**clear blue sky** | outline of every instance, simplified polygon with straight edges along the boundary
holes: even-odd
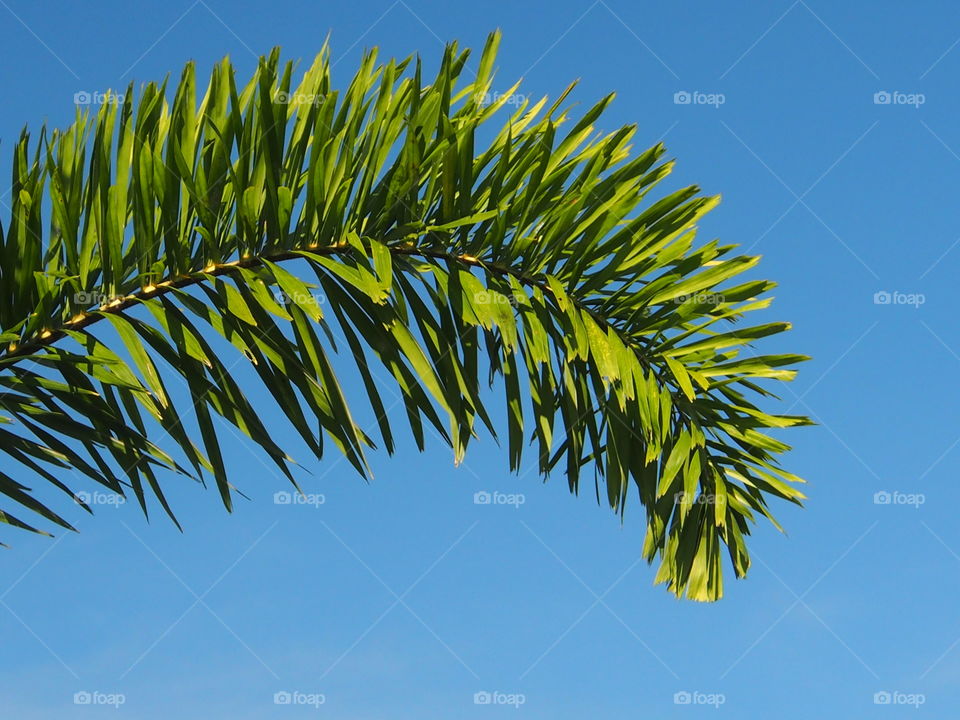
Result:
[[[505,90],[520,75],[527,95],[555,94],[577,76],[584,103],[617,90],[606,125],[637,122],[648,145],[662,138],[678,161],[674,184],[698,183],[725,198],[701,230],[763,254],[762,275],[780,281],[772,317],[794,321],[794,332],[764,347],[815,356],[792,386],[780,388],[786,405],[817,418],[819,426],[793,431],[789,466],[810,481],[807,508],[776,507],[789,536],[761,526],[753,536],[754,570],[716,606],[679,602],[652,583],[653,571],[637,559],[643,531],[635,504],[622,525],[587,492],[574,499],[560,476],[543,486],[534,471],[510,476],[505,452],[485,437],[458,470],[438,441],[421,457],[407,440],[396,457],[374,456],[376,480],[367,486],[336,458],[306,465],[305,490],[325,495],[318,507],[273,504],[285,483],[228,432],[226,438],[235,483],[252,497],[227,516],[215,494],[169,479],[185,534],[158,516],[148,524],[134,507],[101,507],[94,519],[74,513],[82,532],[53,541],[18,534],[2,557],[0,589],[0,707],[9,718],[350,718],[753,718],[948,717],[960,703],[959,527],[956,518],[960,428],[960,336],[956,308],[960,229],[960,92],[960,8],[954,2],[823,2],[638,3],[619,0],[304,3],[281,0],[55,3],[0,0],[1,136],[6,155],[23,123],[63,125],[73,116],[73,94],[159,78],[193,58],[205,71],[226,53],[250,71],[256,54],[281,44],[287,57],[311,59],[329,30],[342,82],[366,46],[379,45],[388,56],[421,51],[432,66],[448,38],[477,48],[495,26],[505,31],[498,75]],[[482,490],[524,494],[522,507],[474,505],[473,494]],[[495,692],[524,697],[521,707],[476,705],[474,693]],[[323,706],[273,704],[277,691],[324,696]],[[81,692],[124,696],[121,708],[74,704]],[[723,94],[723,105],[675,104],[675,92]],[[882,491],[899,493],[889,505],[873,502]],[[889,305],[874,302],[881,292],[899,293]],[[920,306],[896,302],[921,293]]]

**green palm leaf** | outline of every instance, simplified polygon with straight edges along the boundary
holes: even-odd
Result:
[[[219,444],[217,416],[243,431],[294,483],[291,461],[211,343],[218,336],[248,362],[304,442],[320,458],[328,441],[365,477],[369,449],[381,443],[391,453],[398,439],[378,390],[392,377],[418,447],[432,430],[446,439],[460,462],[481,424],[494,435],[500,428],[484,407],[483,375],[505,391],[509,466],[517,471],[529,440],[543,476],[561,470],[575,493],[585,472],[621,515],[634,486],[646,516],[645,559],[662,561],[657,578],[677,594],[710,601],[722,595],[721,552],[725,545],[739,577],[750,565],[744,538],[757,514],[769,517],[768,496],[799,502],[796,478],[775,464],[787,446],[764,431],[808,422],[805,418],[768,414],[756,407],[760,378],[790,379],[800,357],[745,354],[750,342],[789,328],[784,322],[744,328],[740,316],[768,305],[769,281],[733,281],[758,259],[732,255],[733,246],[695,245],[695,224],[717,201],[691,186],[650,203],[645,196],[671,172],[661,144],[632,157],[633,126],[602,134],[593,127],[611,99],[607,97],[575,121],[560,100],[508,106],[513,94],[490,95],[498,34],[492,34],[472,80],[464,81],[468,53],[448,45],[435,79],[425,81],[418,58],[380,64],[370,51],[345,93],[332,89],[326,47],[298,83],[275,49],[241,88],[227,59],[219,63],[198,103],[194,66],[188,64],[169,104],[166,83],[113,96],[92,116],[81,113],[67,130],[22,135],[14,151],[11,216],[0,237],[0,447],[10,461],[0,473],[1,520],[34,531],[34,515],[66,528],[71,525],[13,476],[35,475],[77,500],[58,470],[66,467],[116,492],[135,495],[145,513],[154,498],[172,518],[160,481],[168,470],[214,481],[228,510],[234,493]],[[367,397],[346,396],[331,356],[339,351],[355,361]],[[192,408],[177,406],[166,384],[178,375],[187,386],[197,419],[184,424]],[[376,429],[357,426],[355,408],[367,401],[378,419]]]

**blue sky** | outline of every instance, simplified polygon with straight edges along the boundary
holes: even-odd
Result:
[[[617,90],[605,126],[638,122],[640,143],[663,139],[677,163],[673,185],[697,184],[725,199],[700,230],[765,256],[759,271],[780,283],[771,317],[793,321],[795,331],[764,346],[768,351],[812,354],[795,384],[779,388],[786,406],[815,418],[820,425],[791,432],[790,468],[809,480],[807,508],[776,507],[788,536],[761,525],[753,536],[754,567],[746,581],[728,582],[725,599],[715,606],[679,602],[652,583],[653,570],[637,560],[643,529],[629,505],[624,526],[588,492],[572,498],[560,476],[543,485],[534,471],[508,474],[506,452],[484,437],[458,469],[439,441],[420,456],[408,440],[394,457],[374,456],[375,481],[367,486],[337,457],[305,466],[304,486],[324,502],[288,506],[273,501],[287,486],[240,441],[224,435],[234,480],[252,499],[227,516],[216,497],[172,477],[170,487],[185,534],[158,516],[147,523],[134,506],[100,505],[95,519],[74,514],[82,532],[53,540],[15,535],[0,579],[0,706],[10,718],[398,718],[763,717],[944,717],[960,703],[960,621],[954,596],[960,579],[960,528],[955,520],[960,433],[960,336],[954,301],[959,248],[960,106],[960,8],[955,3],[823,2],[632,3],[624,0],[302,3],[199,0],[49,4],[0,0],[1,88],[0,135],[8,152],[23,123],[65,125],[74,114],[73,95],[158,78],[194,59],[204,71],[227,53],[246,71],[275,44],[290,58],[312,59],[329,30],[342,83],[367,45],[400,57],[419,50],[432,66],[448,38],[479,49],[491,28],[504,29],[498,79],[504,91],[521,75],[524,95],[555,95],[576,77],[584,104]],[[473,504],[478,491],[523,494],[520,506]],[[475,704],[475,693],[497,693],[498,704]],[[277,692],[297,693],[290,705],[275,705]]]

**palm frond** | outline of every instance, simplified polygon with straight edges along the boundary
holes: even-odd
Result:
[[[295,85],[294,67],[273,50],[242,88],[228,59],[217,65],[198,103],[195,67],[187,64],[175,89],[153,83],[108,97],[94,115],[80,112],[67,130],[22,135],[14,150],[11,213],[0,239],[0,443],[9,461],[0,473],[1,520],[34,531],[35,516],[68,529],[70,524],[22,482],[36,476],[80,502],[60,471],[66,467],[115,492],[134,495],[145,513],[155,500],[173,518],[160,481],[171,471],[214,481],[228,510],[233,497],[215,420],[219,416],[239,429],[295,484],[290,457],[240,387],[216,336],[245,358],[304,443],[320,459],[328,442],[364,477],[370,447],[393,451],[398,438],[380,393],[386,376],[402,397],[412,437],[421,451],[431,430],[446,439],[459,463],[480,427],[505,436],[510,468],[517,471],[529,441],[542,475],[563,471],[573,493],[587,473],[612,509],[622,514],[634,486],[648,526],[642,556],[662,560],[657,578],[676,594],[709,601],[722,595],[721,553],[725,545],[737,577],[750,566],[744,538],[771,496],[799,503],[798,478],[779,468],[776,457],[789,448],[766,430],[808,423],[801,417],[768,414],[754,403],[767,394],[758,379],[790,380],[801,356],[746,353],[751,342],[787,330],[788,323],[740,325],[743,314],[768,306],[772,282],[735,279],[758,262],[716,242],[695,244],[695,224],[719,201],[690,186],[649,202],[646,197],[672,170],[661,144],[632,156],[633,126],[602,133],[595,126],[612,95],[575,118],[564,104],[572,86],[553,102],[491,92],[498,35],[492,33],[471,80],[467,52],[449,44],[435,78],[425,80],[419,58],[379,63],[371,50],[345,92],[333,90],[326,46]],[[365,392],[348,398],[336,371],[338,351],[356,365]],[[503,391],[507,412],[503,424],[489,416],[483,378]],[[193,408],[178,406],[167,386],[172,376],[185,382]],[[378,417],[375,429],[362,429],[354,419],[362,402]]]

